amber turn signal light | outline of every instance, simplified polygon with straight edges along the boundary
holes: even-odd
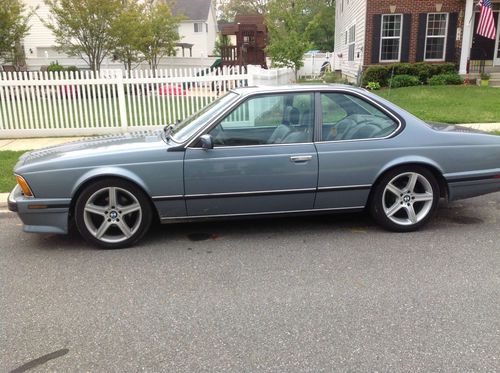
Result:
[[[33,194],[30,189],[27,183],[24,178],[18,175],[16,175],[16,180],[22,191],[25,196],[29,197],[33,197]]]

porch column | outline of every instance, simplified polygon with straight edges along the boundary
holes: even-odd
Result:
[[[464,75],[467,73],[467,63],[469,59],[472,40],[474,34],[473,23],[473,16],[474,6],[475,0],[466,0],[463,31],[462,43],[460,63],[459,74]]]

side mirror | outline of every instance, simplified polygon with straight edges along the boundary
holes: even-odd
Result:
[[[212,136],[209,134],[205,134],[200,137],[200,140],[202,148],[206,150],[213,149],[214,145]]]

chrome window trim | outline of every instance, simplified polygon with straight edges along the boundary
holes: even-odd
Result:
[[[260,92],[250,93],[246,95],[240,95],[239,94],[240,98],[236,100],[230,108],[230,109],[223,112],[215,119],[209,122],[202,130],[198,132],[193,136],[192,140],[187,140],[187,145],[183,147],[186,149],[192,145],[202,133],[211,129],[214,127],[230,113],[237,105],[255,97],[272,95],[279,94],[295,94],[306,93],[312,95],[313,105],[314,110],[315,94],[317,89],[306,87],[304,89],[290,90],[271,90],[267,92]],[[290,144],[260,144],[256,146],[282,145],[294,145],[299,143],[292,143]],[[226,148],[232,147],[237,148],[241,148],[247,146],[255,146],[253,145],[242,145],[240,146],[236,145],[234,146],[223,146]],[[219,149],[224,147],[218,146],[213,148]],[[311,144],[314,142],[309,142],[307,143],[300,143],[303,144]],[[313,132],[314,130],[314,121],[313,123]],[[313,134],[313,140],[314,138],[314,132]]]
[[[217,146],[213,148],[216,149],[225,149],[232,148],[230,149],[236,148],[240,149],[241,148],[251,148],[260,147],[281,146],[302,145],[312,145],[315,143],[311,142],[306,142],[308,143],[294,143],[274,144],[265,144],[247,145],[243,145],[237,146],[239,145],[229,146]],[[201,150],[205,151],[205,149],[201,148],[194,147],[190,147],[191,150]],[[277,156],[281,154],[276,154]],[[286,155],[289,156],[289,154]]]
[[[350,94],[371,103],[398,123],[398,127],[392,133],[385,137],[366,139],[340,140],[330,141],[314,141],[316,134],[314,134],[313,142],[301,143],[279,144],[264,144],[252,145],[230,146],[218,146],[213,149],[241,148],[250,147],[275,146],[306,145],[313,144],[361,141],[370,141],[387,139],[396,135],[403,127],[403,123],[396,115],[379,103],[366,95],[353,89],[332,86],[328,87],[321,86],[319,87],[305,87],[298,90],[293,89],[271,90],[264,92],[254,92],[243,95],[233,90],[229,91],[240,95],[233,104],[210,121],[185,142],[184,149],[203,149],[192,146],[194,142],[198,140],[198,137],[224,117],[242,102],[250,98],[257,96],[279,93],[316,93],[320,94],[327,93],[341,93]],[[315,117],[320,123],[322,128],[322,112],[315,112]]]

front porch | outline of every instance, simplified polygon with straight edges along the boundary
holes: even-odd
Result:
[[[476,34],[476,29],[479,18],[479,11],[476,0],[466,0],[464,18],[464,22],[459,72],[461,75],[478,76],[483,73],[491,74],[490,83],[500,86],[500,45],[499,41],[500,35],[500,0],[493,0],[494,17],[497,30],[496,40],[487,39]]]

